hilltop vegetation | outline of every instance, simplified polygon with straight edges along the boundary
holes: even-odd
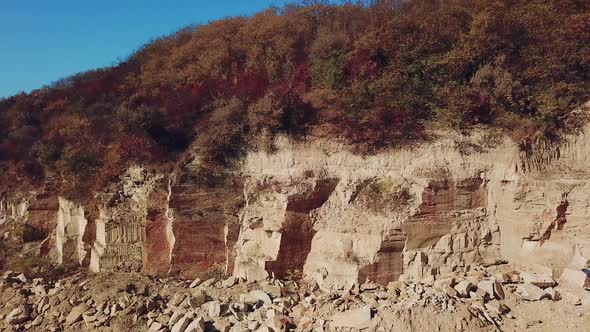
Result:
[[[345,141],[360,152],[371,152],[426,140],[434,129],[468,130],[478,125],[500,128],[522,143],[539,137],[558,141],[560,134],[577,131],[584,121],[571,112],[590,97],[590,2],[582,0],[433,0],[407,2],[377,1],[366,4],[331,4],[292,5],[267,10],[250,17],[228,18],[205,25],[187,27],[148,44],[116,66],[78,74],[31,93],[14,96],[0,101],[0,176],[4,183],[41,183],[51,178],[70,187],[92,191],[131,163],[148,163],[168,168],[189,149],[199,152],[204,173],[219,174],[248,149],[272,149],[272,136],[282,133],[298,137],[311,133]]]

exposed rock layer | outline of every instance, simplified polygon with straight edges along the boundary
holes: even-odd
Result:
[[[30,238],[32,242],[47,237],[44,244],[58,263],[72,262],[89,266],[92,271],[138,271],[160,275],[172,274],[190,278],[223,273],[259,281],[273,274],[283,278],[303,275],[326,290],[348,288],[358,281],[370,280],[383,284],[400,278],[417,279],[471,269],[475,264],[488,265],[507,260],[532,266],[546,266],[556,278],[566,269],[580,270],[590,256],[590,180],[589,128],[584,135],[568,138],[562,146],[540,146],[524,153],[508,139],[491,149],[480,142],[485,136],[450,136],[416,148],[363,157],[352,154],[339,145],[319,140],[300,143],[279,139],[276,153],[252,152],[247,155],[239,172],[223,178],[198,178],[189,166],[171,174],[154,174],[135,166],[97,197],[95,206],[82,206],[64,199],[35,193],[0,203],[0,223],[20,222],[37,231]]]

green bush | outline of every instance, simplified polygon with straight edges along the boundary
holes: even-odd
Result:
[[[347,52],[346,47],[347,36],[340,31],[334,31],[326,29],[320,29],[317,36],[312,45],[310,53],[311,63],[310,67],[312,82],[315,87],[323,89],[334,89],[341,88],[345,85],[344,64],[344,59]]]

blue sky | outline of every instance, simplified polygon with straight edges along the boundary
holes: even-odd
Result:
[[[23,91],[28,92],[64,77],[86,70],[111,65],[118,59],[127,57],[131,52],[155,37],[168,34],[187,24],[202,23],[229,16],[248,15],[273,5],[282,5],[285,0],[159,0],[101,0],[97,1],[79,0],[0,0],[0,99]]]

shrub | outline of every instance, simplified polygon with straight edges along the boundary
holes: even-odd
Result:
[[[64,166],[61,168],[71,174],[75,174],[82,177],[94,173],[103,163],[94,147],[89,146],[85,147],[67,146],[64,150],[61,157],[60,164]]]
[[[312,81],[315,87],[325,89],[335,89],[340,88],[344,85],[345,81],[343,68],[344,64],[344,58],[347,52],[347,37],[342,31],[333,31],[325,28],[319,30],[318,35],[312,44],[310,53],[311,63],[311,73]]]
[[[386,178],[381,180],[374,180],[368,183],[366,187],[362,192],[359,198],[363,199],[366,206],[374,211],[393,210],[399,210],[407,206],[411,201],[414,198],[409,189],[406,185],[392,178]]]
[[[200,160],[200,166],[204,172],[214,175],[222,174],[224,168],[232,166],[235,161],[244,153],[245,137],[245,125],[246,121],[244,105],[239,99],[234,98],[229,100],[223,100],[217,101],[209,120],[205,130],[197,136],[196,143],[196,147]]]
[[[148,138],[136,135],[134,135],[118,144],[118,150],[119,157],[123,160],[145,162],[152,162],[157,160],[162,156],[159,150]]]

